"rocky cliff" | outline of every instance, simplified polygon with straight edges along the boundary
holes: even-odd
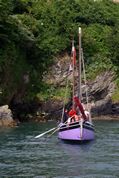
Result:
[[[91,108],[91,112],[93,116],[110,115],[119,115],[119,103],[113,103],[112,100],[112,96],[114,92],[116,87],[114,81],[115,77],[114,73],[110,70],[111,71],[105,71],[101,73],[94,79],[96,80],[88,81],[87,82],[86,86],[84,85],[82,85],[82,94],[84,102],[85,102],[85,95],[87,89],[88,93],[89,104]],[[59,87],[65,86],[66,82],[65,80],[68,75],[68,79],[70,82],[71,87],[72,85],[72,72],[69,76],[68,74],[70,61],[70,57],[66,53],[65,55],[59,58],[57,58],[56,62],[51,68],[49,71],[49,72],[44,78],[45,82],[49,83],[55,87]],[[42,104],[42,108],[44,112],[57,115],[56,112],[59,114],[63,105],[63,101],[55,100],[51,100]]]
[[[64,105],[64,99],[66,105],[70,105],[72,92],[71,93],[72,85],[72,72],[69,72],[69,68],[71,60],[69,55],[66,52],[64,55],[57,57],[53,65],[50,67],[49,72],[44,74],[44,80],[45,84],[47,84],[52,87],[48,89],[51,91],[44,91],[45,93],[49,92],[49,96],[48,96],[47,100],[41,100],[29,103],[20,102],[20,103],[13,100],[12,104],[11,104],[10,108],[12,111],[14,120],[18,119],[20,122],[27,121],[30,119],[34,119],[34,118],[39,121],[43,121],[51,119],[60,119],[62,116],[62,109]],[[91,110],[91,113],[93,117],[104,115],[106,116],[109,115],[119,116],[119,103],[114,103],[112,100],[112,96],[115,90],[116,86],[114,82],[115,78],[115,74],[110,70],[100,73],[94,80],[90,80],[86,81],[86,85],[83,79],[82,84],[82,99],[85,104],[86,102],[86,90],[88,94],[88,104]],[[65,94],[66,84],[68,80],[68,85],[70,96],[69,95],[65,101]],[[63,97],[59,96],[55,96],[55,92],[60,90],[61,89],[60,95],[62,93],[63,93]],[[77,82],[76,80],[75,87],[75,92],[77,95]],[[77,77],[77,72],[75,74]],[[62,92],[62,88],[64,89]]]

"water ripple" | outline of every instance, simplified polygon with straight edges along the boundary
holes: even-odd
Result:
[[[118,178],[119,176],[119,135],[118,131],[119,129],[119,125],[118,121],[95,121],[96,129],[96,139],[92,142],[82,145],[74,145],[66,144],[57,139],[57,134],[54,134],[52,137],[48,138],[46,136],[36,139],[34,137],[42,132],[54,127],[55,123],[51,123],[41,124],[31,123],[23,124],[19,127],[0,131],[0,177],[11,178],[25,178],[23,177],[32,178]]]

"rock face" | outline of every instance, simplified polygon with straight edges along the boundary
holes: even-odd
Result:
[[[51,66],[47,75],[44,75],[44,80],[46,83],[54,85],[59,87],[60,86],[64,86],[65,84],[64,80],[65,80],[67,75],[69,71],[70,61],[71,63],[70,59],[71,60],[69,55],[66,53],[62,56],[61,56],[55,60],[55,62],[53,66]]]
[[[102,115],[113,114],[113,104],[111,98],[113,93],[115,89],[115,85],[113,81],[114,81],[114,75],[111,71],[107,71],[100,74],[100,75],[96,77],[95,81],[91,82],[89,86],[89,94],[90,102],[93,103],[91,111],[92,111],[93,115]],[[116,110],[115,113],[116,115]]]
[[[16,124],[12,117],[12,112],[11,111],[8,107],[8,105],[3,105],[5,106],[1,106],[0,109],[0,126],[12,126]]]
[[[85,98],[86,94],[86,90],[88,91],[89,103],[89,104],[91,108],[91,112],[93,116],[107,115],[114,114],[119,114],[119,104],[113,104],[111,98],[113,93],[115,89],[114,78],[115,77],[113,72],[111,71],[106,71],[98,75],[94,81],[88,81],[86,86],[82,86],[82,93],[84,103],[86,100]],[[65,85],[65,83],[63,82],[67,75],[69,69],[69,65],[66,64],[70,64],[70,57],[66,54],[60,59],[60,63],[58,59],[57,61],[52,67],[49,74],[46,76],[45,77],[45,82],[47,78],[47,80],[51,82],[49,83],[59,87],[60,87]],[[72,85],[72,74],[68,76],[68,78],[70,81],[70,85]],[[56,108],[53,103],[54,108],[54,112],[58,109],[56,105]],[[62,106],[60,102],[59,107],[60,109]],[[51,103],[50,106],[52,105]],[[87,87],[87,90],[86,88]],[[77,91],[76,92],[77,94]],[[56,104],[56,101],[55,102]],[[47,103],[46,104],[47,106]]]
[[[91,112],[93,116],[108,115],[112,114],[119,115],[119,103],[113,103],[111,97],[112,99],[112,95],[115,90],[114,77],[115,77],[113,72],[111,71],[106,71],[97,76],[95,80],[86,82],[88,84],[82,86],[82,97],[84,104],[86,101],[86,91],[88,91],[88,95],[89,107],[91,108]],[[14,114],[14,118],[18,118],[20,122],[25,121],[24,117],[25,119],[30,114],[38,119],[42,120],[43,117],[45,120],[54,119],[60,119],[62,116],[62,110],[64,103],[64,99],[59,99],[49,98],[49,100],[43,102],[42,100],[38,103],[22,103],[14,101],[14,98],[12,99],[10,108]],[[68,78],[68,84],[71,89],[72,87],[72,72],[69,72],[71,60],[69,55],[66,52],[63,56],[59,56],[55,61],[54,65],[52,65],[47,74],[44,74],[44,82],[50,85],[57,90],[57,89],[62,88],[66,88],[66,78]],[[7,123],[12,122],[12,117],[8,107],[7,107],[5,111],[0,113],[3,113],[1,117],[0,122],[1,125]],[[77,88],[77,81],[76,81],[75,91],[76,95],[78,93]],[[71,103],[71,99],[67,98],[67,104]],[[75,74],[77,77],[77,72]],[[5,115],[4,117],[2,116]]]

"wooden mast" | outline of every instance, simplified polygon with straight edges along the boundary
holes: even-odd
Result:
[[[78,68],[78,97],[80,100],[81,102],[82,97],[81,84],[81,27],[79,27],[79,55]]]
[[[74,40],[72,40],[72,54],[73,52],[72,57],[73,71],[73,94],[72,92],[73,98],[72,97],[73,104],[73,110],[74,108],[74,102],[75,88],[75,71],[74,58],[75,57],[74,54]]]

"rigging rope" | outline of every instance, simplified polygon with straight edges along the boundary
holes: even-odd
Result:
[[[82,62],[83,66],[82,64],[83,69],[84,83],[85,83],[86,91],[86,101],[87,109],[89,113],[89,119],[91,123],[91,117],[89,105],[88,92],[87,85],[86,74],[84,61],[83,48],[81,51],[81,58]]]
[[[68,78],[66,78],[66,82],[65,95],[63,105],[62,113],[61,122],[63,122],[64,113],[65,109],[66,100],[68,89]],[[69,76],[69,75],[70,74],[66,75]]]

